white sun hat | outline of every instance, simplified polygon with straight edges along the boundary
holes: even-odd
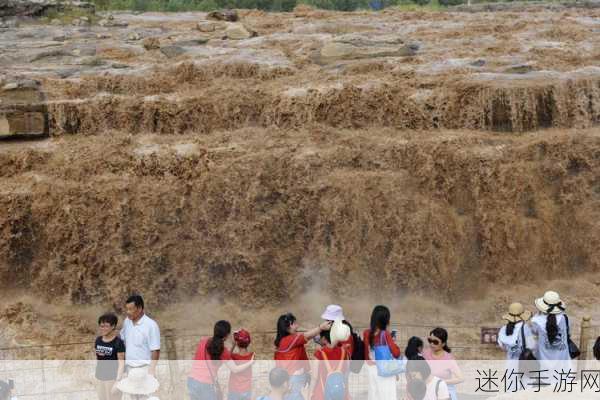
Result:
[[[559,294],[553,291],[547,291],[542,298],[535,299],[535,305],[541,312],[549,314],[558,314],[564,311],[566,307],[564,303],[560,298]]]
[[[156,392],[160,385],[157,379],[153,376],[149,374],[147,368],[134,368],[129,370],[127,377],[117,383],[117,389],[121,391],[122,393],[138,395],[148,395]]]
[[[333,305],[333,304],[327,306],[321,317],[324,320],[330,321],[334,321],[338,319],[343,320],[345,320],[343,313],[342,307],[338,305]]]
[[[349,326],[343,323],[342,319],[336,319],[332,325],[330,332],[331,346],[335,346],[339,343],[348,340],[351,334],[351,331]]]

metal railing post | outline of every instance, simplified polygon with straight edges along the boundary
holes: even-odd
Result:
[[[589,341],[591,337],[590,333],[591,327],[591,316],[584,316],[582,319],[580,333],[580,341],[579,346],[581,353],[579,360],[578,371],[585,369],[586,363],[589,356]]]

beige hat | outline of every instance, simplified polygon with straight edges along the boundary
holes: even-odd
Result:
[[[535,299],[535,305],[541,312],[549,314],[559,314],[564,311],[566,307],[560,298],[559,294],[553,291],[547,291],[542,298]]]
[[[157,379],[148,373],[148,368],[133,368],[130,369],[126,378],[118,382],[116,386],[122,393],[142,395],[148,395],[157,391],[160,385]]]
[[[351,334],[350,327],[343,323],[342,319],[336,319],[333,323],[330,332],[331,346],[335,346],[339,343],[348,340]]]
[[[502,319],[506,320],[506,321],[515,323],[521,321],[528,321],[531,317],[531,312],[525,309],[521,303],[516,302],[511,304],[508,309],[508,313],[503,315]]]

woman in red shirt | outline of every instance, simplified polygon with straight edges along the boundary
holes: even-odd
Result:
[[[225,364],[230,371],[234,373],[238,373],[243,371],[252,366],[254,359],[242,364],[237,364],[232,360],[231,353],[225,346],[225,341],[229,338],[231,331],[231,324],[227,321],[218,321],[214,327],[214,335],[210,338],[202,338],[197,349],[191,371],[187,383],[190,400],[217,400],[219,397],[220,387],[217,379],[220,366]]]
[[[290,313],[279,316],[277,324],[277,335],[274,343],[276,348],[274,358],[276,361],[276,366],[285,369],[290,376],[290,391],[289,398],[296,400],[304,400],[302,393],[303,388],[309,383],[310,369],[305,346],[308,339],[312,338],[320,334],[321,331],[329,330],[331,326],[331,322],[324,322],[319,326],[303,333],[298,333],[298,324],[294,315]]]
[[[397,393],[396,389],[397,377],[380,377],[375,362],[373,347],[386,343],[395,358],[399,358],[401,353],[400,349],[392,337],[388,329],[390,322],[390,312],[388,308],[382,305],[378,305],[373,310],[370,323],[370,329],[364,330],[363,337],[365,348],[365,358],[368,370],[369,382],[369,389],[368,400],[397,400]]]

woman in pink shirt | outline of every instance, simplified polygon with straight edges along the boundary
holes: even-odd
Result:
[[[221,396],[221,391],[218,379],[218,372],[220,367],[224,365],[233,373],[239,373],[251,367],[254,361],[252,357],[248,362],[241,364],[236,364],[232,359],[231,352],[226,348],[225,343],[229,338],[231,333],[231,326],[229,322],[221,320],[217,322],[214,327],[214,333],[212,337],[206,338],[202,338],[198,346],[190,374],[187,381],[189,396],[190,400],[218,400]]]
[[[427,361],[430,366],[432,374],[433,375],[445,381],[448,387],[451,400],[457,400],[456,385],[464,381],[463,375],[454,357],[451,353],[451,350],[448,346],[448,334],[446,330],[442,328],[436,328],[430,332],[430,336],[428,337],[429,347],[423,351],[423,356]]]

